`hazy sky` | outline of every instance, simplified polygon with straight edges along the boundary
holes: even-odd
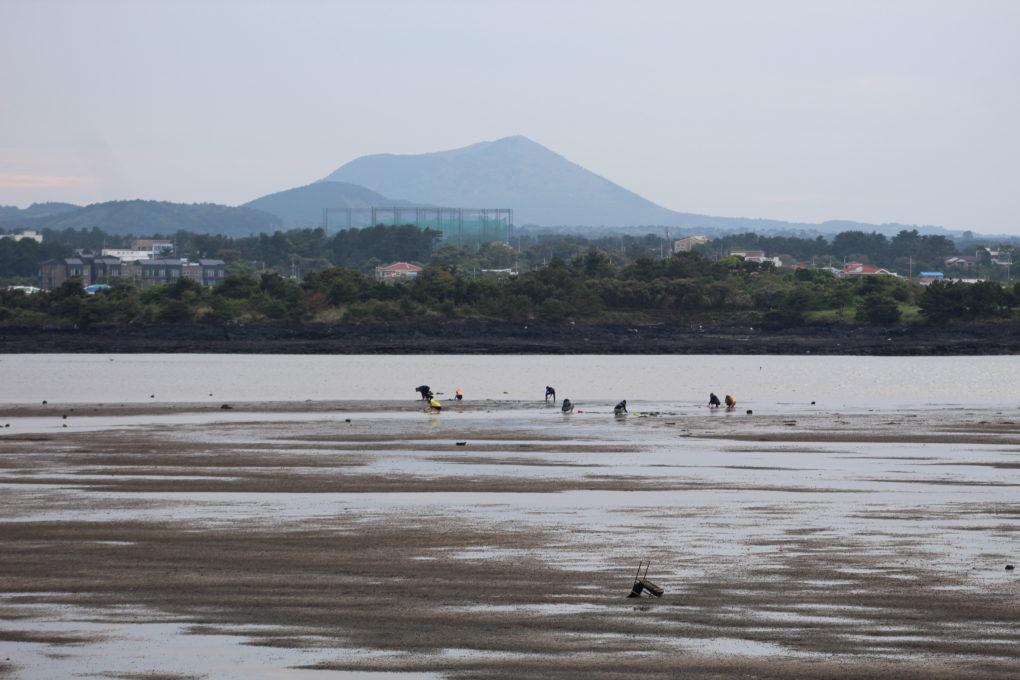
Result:
[[[22,205],[41,200],[97,201],[129,197],[234,204],[320,178],[355,156],[378,152],[417,153],[521,133],[666,207],[689,212],[811,221],[846,219],[932,224],[1020,234],[1020,1],[737,1],[501,2],[480,0],[303,2],[117,2],[0,0],[0,203]]]

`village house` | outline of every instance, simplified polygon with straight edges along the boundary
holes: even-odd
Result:
[[[153,239],[138,239],[132,242],[131,250],[136,251],[145,251],[150,252],[152,257],[164,256],[175,253],[175,247],[173,241]]]
[[[921,272],[918,276],[918,282],[922,285],[928,286],[935,282],[944,280],[944,276],[943,272]]]
[[[944,259],[944,263],[945,267],[971,268],[978,264],[978,258],[975,256],[951,256]]]
[[[987,249],[993,265],[1009,266],[1012,265],[1012,252],[1007,250],[995,250]]]
[[[753,250],[743,251],[735,250],[730,252],[730,256],[740,257],[748,262],[752,262],[761,264],[765,263],[769,263],[776,267],[782,267],[782,262],[779,257],[767,257],[764,251],[758,250]]]
[[[840,277],[858,277],[865,276],[884,275],[898,277],[894,272],[873,265],[856,262],[851,262],[845,264],[840,273]]]
[[[415,278],[422,271],[422,267],[406,262],[396,262],[383,266],[379,266],[375,268],[375,277],[377,281],[384,282],[396,281]]]
[[[700,235],[692,235],[673,241],[672,248],[672,253],[690,252],[697,246],[706,244],[710,241],[706,236]]]

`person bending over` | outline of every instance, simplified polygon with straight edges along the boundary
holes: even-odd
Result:
[[[614,407],[614,415],[619,416],[623,415],[628,413],[626,400],[623,400]]]
[[[545,391],[545,401],[548,402],[551,398],[553,403],[555,404],[557,400],[556,396],[556,392],[554,388],[550,386],[546,386]]]
[[[716,408],[722,405],[718,397],[714,393],[710,393],[708,405],[712,408]]]
[[[565,414],[572,413],[574,408],[574,404],[567,398],[562,401],[561,412]]]

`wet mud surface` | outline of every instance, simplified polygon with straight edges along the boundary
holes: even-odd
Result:
[[[657,409],[617,419],[601,410],[565,417],[539,404],[470,405],[436,416],[397,402],[366,405],[239,405],[229,416],[194,408],[185,420],[166,405],[99,408],[67,419],[29,405],[4,412],[11,425],[0,438],[0,677],[147,678],[237,677],[348,678],[1014,678],[1020,673],[1020,580],[1003,566],[1015,563],[1020,542],[1020,452],[1014,414],[932,409],[893,414],[804,412],[779,417]],[[638,560],[651,560],[649,578],[665,588],[663,598],[626,599]]]

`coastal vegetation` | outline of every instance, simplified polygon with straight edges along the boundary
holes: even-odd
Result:
[[[213,289],[187,279],[142,289],[114,280],[109,288],[88,296],[76,278],[51,291],[29,294],[19,290],[0,290],[0,324],[7,326],[89,326],[97,324],[204,323],[334,323],[391,321],[434,322],[456,319],[563,322],[707,324],[738,321],[769,328],[785,328],[824,323],[888,325],[903,321],[925,323],[1016,318],[1020,300],[1020,283],[937,283],[927,286],[889,275],[839,279],[826,269],[787,269],[727,256],[714,260],[698,253],[683,253],[664,258],[646,256],[620,261],[592,244],[569,259],[554,254],[544,266],[514,275],[477,273],[458,262],[457,253],[438,250],[433,262],[414,279],[384,284],[356,268],[329,266],[296,278],[273,271],[236,271]],[[392,242],[391,255],[428,246],[429,234],[418,232],[421,243],[383,231]],[[357,239],[343,252],[357,262]],[[478,252],[463,257],[486,257]]]

